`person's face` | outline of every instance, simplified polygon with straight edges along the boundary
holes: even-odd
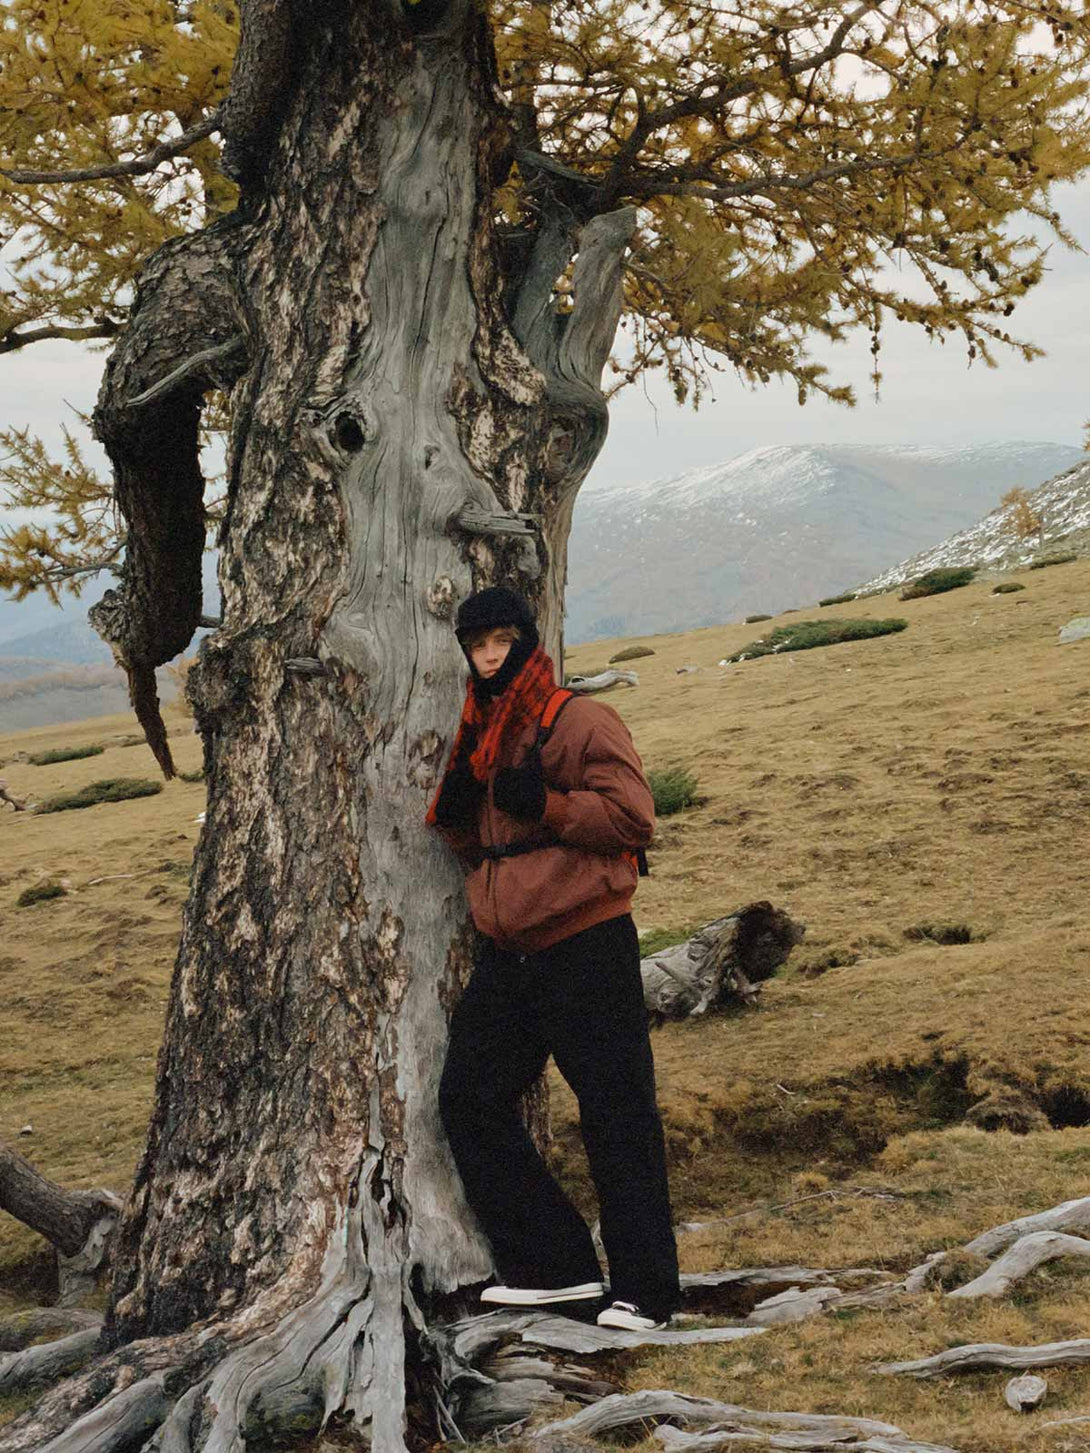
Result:
[[[516,632],[510,627],[493,628],[479,637],[469,646],[469,656],[473,666],[481,678],[488,679],[495,675],[505,661],[516,638]]]

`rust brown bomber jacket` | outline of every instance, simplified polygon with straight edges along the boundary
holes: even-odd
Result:
[[[603,703],[577,695],[562,708],[542,751],[542,767],[547,790],[545,816],[540,824],[523,822],[497,809],[492,800],[492,780],[501,767],[522,765],[536,735],[536,725],[529,726],[501,751],[479,809],[475,830],[443,832],[466,865],[469,906],[477,929],[505,948],[532,953],[629,910],[638,877],[634,864],[620,854],[647,845],[654,828],[654,804],[632,737],[618,713]],[[479,847],[555,837],[559,843],[512,857],[480,860]]]

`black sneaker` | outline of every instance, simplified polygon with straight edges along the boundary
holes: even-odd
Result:
[[[635,1304],[622,1301],[615,1301],[597,1316],[597,1325],[604,1327],[635,1331],[659,1330],[666,1327],[668,1318],[660,1321],[646,1314]]]
[[[488,1286],[482,1292],[480,1298],[481,1302],[501,1305],[530,1307],[551,1305],[557,1303],[595,1299],[603,1295],[606,1286],[600,1280],[585,1283],[553,1288],[513,1287],[501,1284]]]

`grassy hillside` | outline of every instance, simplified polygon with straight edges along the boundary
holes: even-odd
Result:
[[[634,663],[641,685],[606,697],[629,721],[647,767],[682,764],[699,777],[701,804],[661,823],[636,903],[637,924],[663,942],[753,899],[768,898],[807,923],[807,936],[756,1011],[658,1029],[654,1038],[678,1219],[710,1223],[679,1240],[685,1269],[774,1263],[905,1268],[994,1224],[1090,1192],[1090,866],[1085,825],[1090,807],[1090,641],[1058,646],[1059,626],[1090,611],[1090,561],[1024,575],[1025,591],[994,597],[990,582],[907,603],[880,597],[828,609],[822,616],[908,619],[904,633],[720,667],[717,662],[793,616],[644,640],[656,653]],[[125,1186],[139,1151],[204,787],[174,780],[158,796],[47,816],[0,814],[0,1134],[64,1184]],[[971,1453],[1090,1447],[1077,1433],[1031,1435],[1032,1420],[1006,1410],[998,1371],[929,1384],[872,1376],[871,1361],[925,1355],[964,1340],[1038,1342],[1088,1334],[1090,1281],[1077,1263],[1044,1268],[999,1303],[944,1302],[938,1289],[887,1313],[860,1311],[820,1318],[733,1346],[643,1353],[626,1364],[630,1387],[670,1386],[759,1407],[867,1414]],[[37,798],[106,777],[155,775],[147,747],[113,747],[93,758],[36,768],[17,754],[111,739],[133,725],[121,715],[0,737],[0,773],[16,793]],[[31,1234],[0,1218],[0,1279],[12,1301],[30,1296],[45,1263]],[[557,1163],[577,1196],[591,1206],[569,1093],[556,1085]],[[1090,1369],[1055,1369],[1043,1418],[1090,1410]],[[565,667],[582,673],[604,665],[621,644],[610,640],[573,649]],[[172,748],[182,771],[200,766],[200,742],[175,715]],[[19,892],[50,877],[68,883],[69,895],[17,909]]]

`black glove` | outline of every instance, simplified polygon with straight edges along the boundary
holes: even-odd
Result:
[[[473,775],[466,758],[460,755],[445,779],[435,809],[435,819],[439,825],[451,829],[465,829],[474,825],[479,806],[484,793],[484,784],[479,782]]]
[[[532,767],[502,768],[496,775],[493,784],[493,800],[497,808],[512,816],[525,821],[539,821],[544,815],[547,797],[546,787],[539,770]]]

